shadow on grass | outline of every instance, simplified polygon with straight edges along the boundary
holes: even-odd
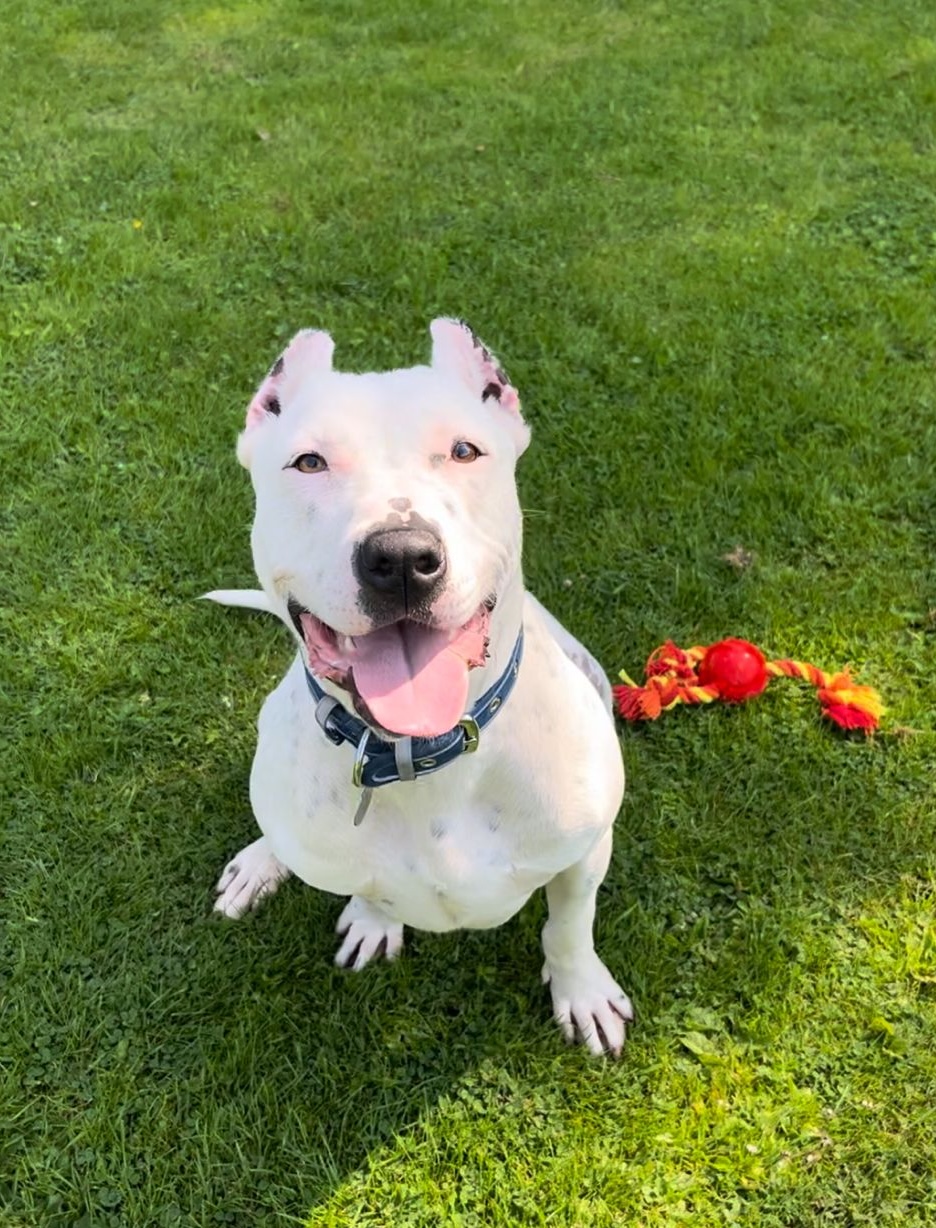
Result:
[[[131,787],[134,770],[103,772],[60,798],[61,833],[40,861],[31,915],[19,914],[8,929],[14,1008],[7,1018],[19,1084],[8,1102],[18,1127],[7,1137],[9,1177],[0,1183],[0,1204],[31,1222],[55,1225],[272,1222],[308,1214],[376,1149],[410,1129],[486,1057],[521,1064],[531,1042],[552,1046],[546,992],[538,987],[539,953],[527,918],[492,934],[409,935],[403,958],[353,975],[332,966],[339,900],[290,880],[260,911],[235,924],[212,916],[213,883],[226,859],[253,834],[245,793],[247,763],[220,755],[210,775],[178,769],[141,790]],[[100,821],[88,816],[88,789],[96,791]]]

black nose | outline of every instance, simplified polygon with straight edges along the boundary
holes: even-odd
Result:
[[[375,530],[362,541],[356,558],[358,577],[361,583],[376,592],[396,598],[404,609],[410,609],[427,599],[443,580],[447,568],[442,542],[435,533],[424,529],[392,528]]]

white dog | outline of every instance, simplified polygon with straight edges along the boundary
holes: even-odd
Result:
[[[404,924],[430,931],[498,926],[517,912],[536,889],[545,885],[549,914],[541,936],[555,1015],[568,1040],[578,1035],[592,1053],[620,1053],[632,1005],[594,951],[592,929],[598,888],[606,873],[625,780],[606,679],[591,655],[524,589],[521,571],[521,514],[514,481],[515,462],[529,441],[517,394],[495,358],[463,322],[434,320],[431,365],[373,374],[336,373],[331,366],[333,342],[323,331],[300,331],[277,361],[249,406],[237,456],[251,472],[257,502],[251,549],[263,592],[230,590],[207,594],[216,601],[271,610],[293,631],[300,647],[293,665],[263,705],[250,785],[252,807],[263,835],[233,858],[218,881],[218,910],[239,917],[291,873],[315,887],[351,897],[338,921],[338,964],[360,969],[379,953],[391,959],[401,951]]]

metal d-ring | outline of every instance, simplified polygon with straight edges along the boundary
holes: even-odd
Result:
[[[364,762],[367,744],[371,734],[371,729],[366,729],[357,746],[351,776],[352,784],[356,787],[363,788],[363,780]]]

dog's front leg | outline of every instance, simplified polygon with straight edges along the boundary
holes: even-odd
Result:
[[[633,1009],[630,1001],[594,951],[593,930],[597,891],[607,871],[611,852],[611,829],[587,857],[554,877],[546,886],[549,915],[541,936],[546,957],[542,979],[550,985],[554,1014],[567,1040],[574,1041],[576,1032],[592,1054],[599,1055],[606,1051],[618,1057],[624,1044],[626,1023],[633,1021]]]
[[[273,853],[266,838],[262,836],[243,849],[226,866],[216,886],[217,898],[214,906],[215,910],[230,918],[237,919],[258,905],[266,897],[276,891],[282,881],[289,876],[290,871]]]

